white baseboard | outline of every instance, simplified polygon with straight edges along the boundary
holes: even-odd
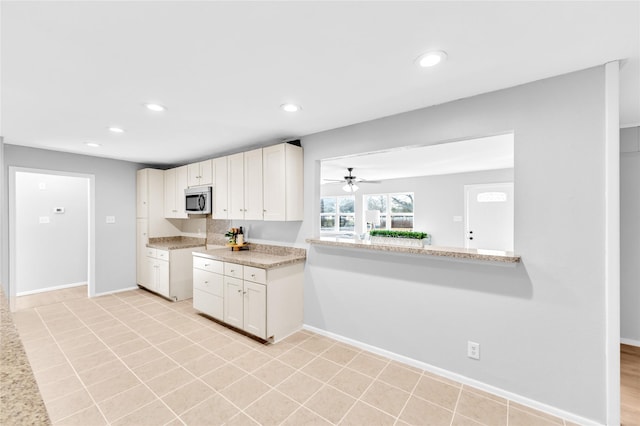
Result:
[[[135,287],[132,287],[121,289],[110,291],[98,293],[91,297],[96,297],[108,295],[117,293],[129,291],[133,290],[137,290],[139,287],[137,286],[133,286]]]
[[[44,288],[16,293],[16,297],[30,295],[45,292],[59,290],[87,285],[87,281],[83,282],[66,284],[58,286]]]
[[[620,341],[623,344],[640,347],[640,340],[638,340],[623,338],[621,336]]]
[[[584,426],[602,426],[601,424],[565,411],[525,397],[490,385],[444,369],[386,350],[321,329],[305,324],[303,328],[318,334],[323,335],[359,348],[394,360],[444,377],[488,392],[540,411],[559,417]]]

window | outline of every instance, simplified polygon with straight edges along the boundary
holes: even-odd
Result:
[[[365,210],[380,210],[380,225],[374,226],[378,229],[403,230],[413,230],[414,208],[414,193],[395,193],[393,194],[386,194],[364,195],[364,204]]]
[[[355,225],[355,196],[339,196],[337,197],[322,197],[320,205],[321,211],[320,216],[321,228],[321,232],[337,232],[354,231]]]

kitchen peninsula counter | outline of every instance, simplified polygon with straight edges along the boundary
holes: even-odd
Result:
[[[426,246],[422,248],[376,244],[369,241],[363,241],[358,239],[352,238],[318,237],[320,238],[309,238],[305,241],[311,244],[343,248],[358,249],[389,252],[441,257],[457,259],[507,263],[519,263],[521,258],[512,252],[508,252],[493,250],[471,249],[431,246]]]
[[[51,424],[30,364],[19,336],[12,319],[7,300],[4,293],[0,291],[0,408],[0,425],[47,425]]]
[[[165,250],[171,250],[200,247],[204,247],[206,243],[206,239],[204,238],[177,236],[172,237],[161,237],[149,238],[149,242],[147,243],[147,247]]]
[[[249,250],[232,251],[230,247],[220,246],[210,246],[205,250],[194,250],[192,255],[211,259],[215,260],[266,269],[270,269],[302,262],[306,261],[306,250],[298,248],[274,246],[258,244],[249,244]]]

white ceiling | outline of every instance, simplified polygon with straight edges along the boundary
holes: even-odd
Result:
[[[158,164],[178,164],[412,110],[623,59],[621,74],[621,126],[640,125],[640,2],[611,2],[460,2],[394,1],[316,2],[114,1],[108,2],[4,1],[0,2],[2,47],[1,133],[6,143]],[[413,62],[418,55],[429,49],[443,49],[450,55],[445,63],[432,69],[418,69]],[[164,104],[169,110],[161,114],[146,111],[141,104],[152,101]],[[289,101],[301,104],[304,110],[296,114],[282,112],[278,105]],[[123,126],[126,134],[111,134],[106,128],[112,125]],[[101,143],[100,149],[84,146],[87,140]]]
[[[355,170],[351,173],[358,179],[371,180],[383,180],[457,173],[512,168],[514,167],[514,139],[513,134],[500,135],[469,140],[424,146],[408,147],[385,151],[368,153],[334,159],[323,160],[321,166],[321,177],[325,180],[329,179],[336,180],[343,179],[348,173],[347,168],[351,167]]]

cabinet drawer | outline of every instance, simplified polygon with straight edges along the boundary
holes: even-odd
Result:
[[[146,247],[146,255],[147,257],[156,258],[157,254],[156,255],[157,251],[155,248]]]
[[[217,319],[223,320],[223,298],[198,289],[194,289],[193,296],[193,307],[197,310]]]
[[[166,250],[156,249],[156,258],[159,259],[168,261],[169,259],[169,251]]]
[[[194,290],[197,289],[222,297],[223,295],[223,276],[215,273],[206,271],[199,269],[193,269],[193,282]]]
[[[244,279],[250,281],[257,283],[266,284],[266,270],[264,269],[247,266],[244,266]]]
[[[224,269],[223,262],[202,257],[194,256],[193,259],[193,267],[204,270],[217,273],[222,274],[224,273]]]
[[[224,262],[224,275],[232,277],[237,278],[243,279],[243,265],[239,265],[237,264]]]

